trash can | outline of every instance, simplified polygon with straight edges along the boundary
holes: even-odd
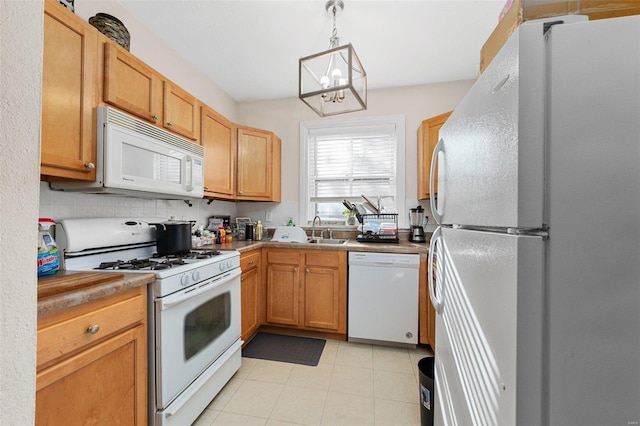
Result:
[[[420,407],[421,426],[432,426],[434,422],[433,417],[434,395],[434,357],[425,357],[418,362],[419,374]]]

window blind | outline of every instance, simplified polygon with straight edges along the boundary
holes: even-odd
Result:
[[[397,154],[397,139],[395,126],[385,125],[383,126],[371,126],[364,128],[341,129],[340,133],[331,134],[325,130],[310,132],[308,142],[308,187],[309,201],[313,203],[339,202],[345,199],[360,200],[360,195],[385,196],[396,198]]]

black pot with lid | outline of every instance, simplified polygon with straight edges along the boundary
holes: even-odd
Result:
[[[156,241],[157,251],[159,255],[180,254],[189,252],[192,248],[192,243],[191,232],[195,221],[168,220],[168,221],[157,223],[150,223],[156,227]]]

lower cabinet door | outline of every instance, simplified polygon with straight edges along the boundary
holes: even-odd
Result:
[[[307,267],[305,271],[305,283],[304,326],[308,328],[316,328],[337,331],[339,327],[339,316],[340,308],[339,304],[340,296],[340,282],[338,269],[311,267]]]
[[[146,335],[144,325],[138,325],[85,350],[74,356],[41,371],[37,375],[36,410],[36,425],[84,425],[88,424],[105,425],[145,425],[147,421],[147,406]]]
[[[269,264],[267,267],[267,286],[266,319],[268,323],[286,325],[299,326],[299,312],[300,290],[299,267],[293,265]]]
[[[241,274],[241,338],[246,342],[249,337],[257,330],[259,323],[258,315],[259,297],[259,268],[253,268]]]

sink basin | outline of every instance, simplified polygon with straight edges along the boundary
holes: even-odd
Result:
[[[319,238],[315,238],[313,239],[308,239],[307,242],[308,243],[323,245],[343,245],[345,244],[350,240],[346,239],[333,239]]]

